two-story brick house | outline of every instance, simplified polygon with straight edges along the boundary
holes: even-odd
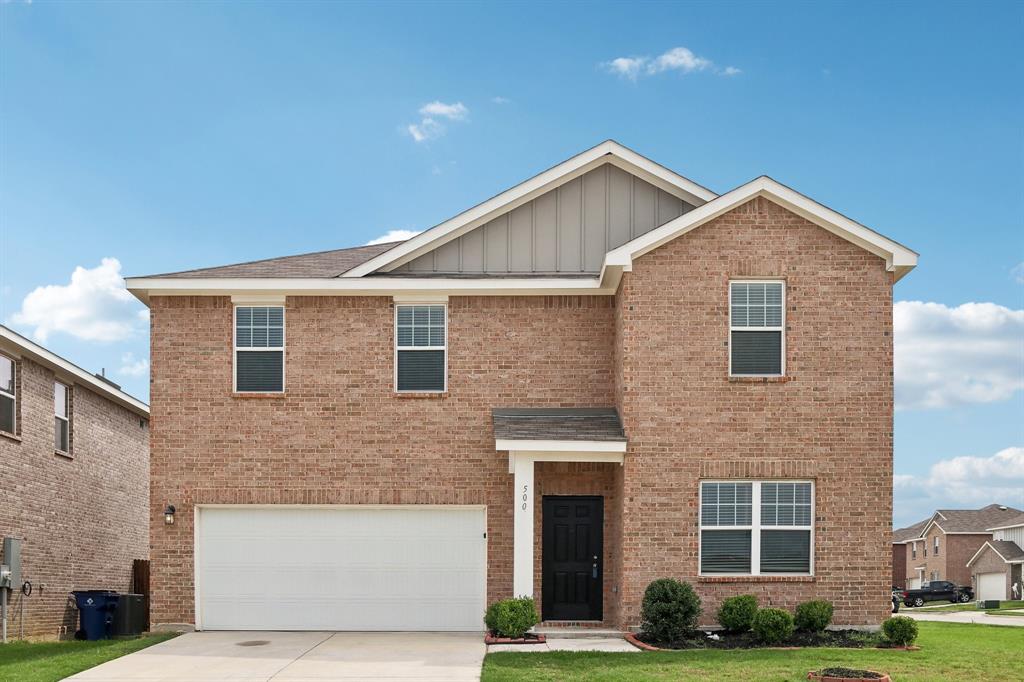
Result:
[[[991,504],[979,509],[939,509],[929,518],[910,527],[893,531],[894,586],[916,588],[933,581],[949,581],[961,585],[972,585],[972,573],[968,563],[993,535],[992,528],[1010,521],[1022,514],[1020,510],[1000,504]],[[902,562],[903,582],[895,582],[898,569],[894,566],[897,561]]]
[[[20,540],[20,581],[12,587],[8,634],[48,638],[72,635],[77,628],[78,611],[68,605],[68,592],[77,589],[112,589],[124,592],[132,590],[132,560],[148,558],[149,408],[105,378],[90,373],[6,327],[0,328],[0,536]],[[14,562],[0,548],[0,563]]]
[[[153,620],[213,629],[479,630],[486,602],[514,595],[534,595],[546,621],[592,621],[619,628],[637,624],[642,592],[651,579],[672,576],[692,582],[704,601],[706,623],[724,596],[754,592],[762,603],[789,607],[813,597],[833,600],[839,625],[876,625],[887,616],[892,481],[892,286],[917,263],[914,252],[764,176],[719,195],[609,140],[405,242],[128,279],[128,288],[151,308],[153,434],[151,505]],[[167,504],[177,511],[173,525],[163,519]]]

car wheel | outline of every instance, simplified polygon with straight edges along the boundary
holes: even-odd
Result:
[[[959,601],[962,603],[967,603],[971,601],[971,597],[968,593],[963,593],[959,595]]]
[[[921,607],[925,604],[924,600],[920,597],[918,597],[913,600],[913,606],[917,607]]]

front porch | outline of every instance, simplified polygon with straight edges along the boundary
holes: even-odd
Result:
[[[513,595],[533,597],[539,606],[544,628],[601,628],[617,625],[621,552],[622,466],[627,445],[616,410],[607,408],[585,409],[494,410],[496,450],[508,452],[509,472],[514,478]]]

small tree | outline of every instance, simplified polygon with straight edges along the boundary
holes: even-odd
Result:
[[[646,588],[642,603],[641,614],[642,628],[644,635],[652,641],[661,642],[673,642],[682,640],[695,629],[698,617],[701,611],[700,600],[690,584],[669,578],[652,581]]]
[[[719,622],[725,630],[735,633],[745,632],[750,629],[754,617],[757,611],[757,601],[754,595],[740,595],[725,599],[718,611],[717,617]]]

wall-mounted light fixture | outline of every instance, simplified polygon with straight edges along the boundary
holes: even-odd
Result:
[[[164,511],[164,519],[166,525],[173,525],[175,512],[176,510],[174,505],[168,504]]]

